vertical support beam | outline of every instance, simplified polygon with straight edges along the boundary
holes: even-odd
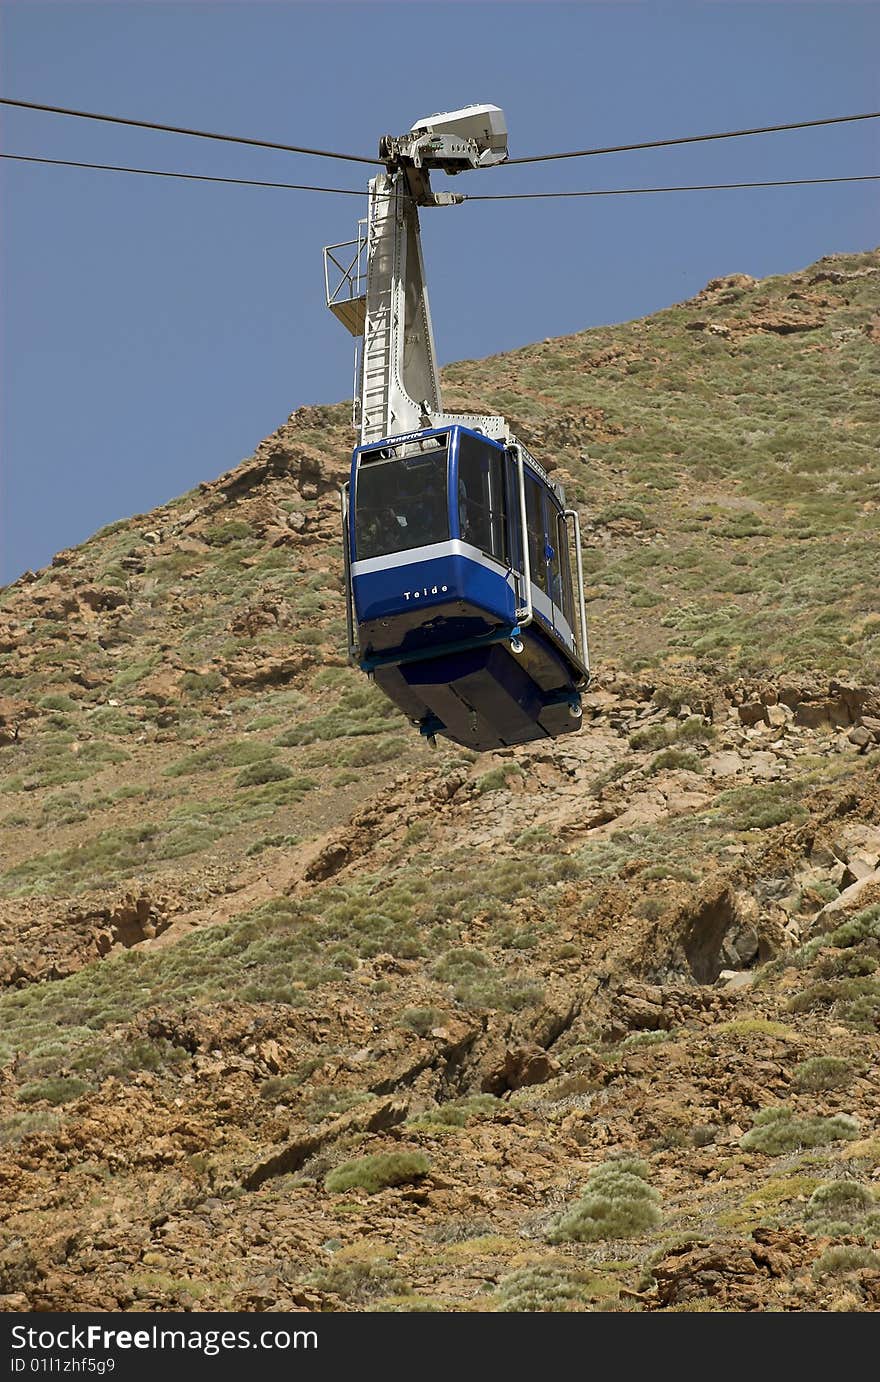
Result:
[[[515,459],[517,468],[517,490],[519,506],[521,551],[524,606],[516,611],[517,619],[520,628],[527,627],[533,620],[533,604],[531,590],[531,571],[523,458],[520,444],[514,444],[511,449]]]
[[[582,547],[578,510],[572,508],[564,510],[564,520],[572,519],[574,526],[578,600],[578,606],[580,622],[580,652],[583,663],[589,672],[590,667],[588,631],[585,604],[585,594],[584,589]]]
[[[343,548],[344,579],[345,585],[347,643],[349,664],[356,667],[358,649],[355,637],[355,628],[351,571],[350,546],[350,519],[349,484],[347,481],[340,489]]]
[[[418,405],[426,404],[430,415],[439,413],[442,407],[431,318],[422,250],[418,211],[415,201],[408,195],[402,199],[402,236],[401,257],[403,264],[402,319],[403,327],[399,343],[400,385],[407,400]]]
[[[441,411],[437,366],[421,246],[418,211],[402,173],[386,174],[371,179],[368,227],[366,310],[361,386],[360,444],[432,425],[433,416]]]

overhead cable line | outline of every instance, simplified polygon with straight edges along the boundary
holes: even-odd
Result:
[[[258,187],[268,187],[310,192],[320,192],[363,197],[367,195],[367,189],[345,189],[321,186],[204,175],[172,171],[31,156],[0,153],[0,158],[22,162],[118,172],[154,177]]]
[[[507,201],[514,200],[576,198],[701,191],[832,184],[880,180],[880,175],[854,175],[828,178],[814,178],[710,184],[680,185],[660,187],[646,187],[577,191],[522,193],[511,194],[465,195],[465,201]]]
[[[207,139],[378,166],[382,166],[382,160],[271,141],[207,131],[40,103],[0,97],[0,104],[72,117]],[[500,166],[506,166],[641,150],[835,125],[880,118],[878,111],[751,128],[563,152],[506,159]]]
[[[4,105],[61,115],[212,140],[278,150],[294,153],[381,166],[378,159],[287,144],[265,140],[238,136],[110,115],[0,97],[0,105]]]
[[[590,148],[583,150],[506,159],[499,167],[523,164],[649,149],[766,134],[776,132],[805,129],[878,118],[880,112],[864,113],[762,127],[743,129],[613,146]]]
[[[466,194],[462,200],[470,202],[599,197],[667,193],[866,182],[880,179],[879,175],[853,175],[840,177],[652,187],[644,187],[572,191],[476,195]],[[20,162],[116,172],[171,179],[363,197],[367,195],[367,189],[351,189],[250,179],[215,176],[181,172],[4,153],[0,153],[0,158]]]

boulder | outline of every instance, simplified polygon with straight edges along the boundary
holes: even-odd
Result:
[[[849,733],[847,737],[850,743],[863,750],[873,741],[873,736],[870,730],[863,725],[857,725]]]
[[[737,708],[740,721],[743,725],[750,726],[760,723],[769,724],[768,709],[760,700],[742,704]]]
[[[533,1043],[507,1049],[500,1064],[486,1073],[481,1084],[483,1092],[499,1095],[509,1090],[513,1090],[532,1085],[544,1083],[560,1071],[560,1064],[541,1047]]]
[[[825,906],[815,917],[810,928],[810,934],[814,936],[832,930],[845,921],[849,913],[866,907],[876,900],[880,900],[880,869],[875,869],[849,886],[836,898]]]

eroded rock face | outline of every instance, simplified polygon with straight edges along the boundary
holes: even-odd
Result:
[[[675,1249],[652,1269],[659,1304],[665,1307],[710,1299],[715,1309],[759,1310],[764,1308],[766,1284],[769,1278],[781,1278],[812,1257],[805,1234],[757,1230],[750,1241],[719,1244],[703,1242],[692,1242]]]
[[[135,897],[129,895],[123,901],[107,911],[83,914],[82,918],[96,926],[95,938],[99,953],[106,955],[115,945],[127,949],[159,935],[170,926],[170,919],[163,905],[146,895]],[[81,919],[74,913],[74,919]]]
[[[484,1075],[481,1086],[484,1092],[499,1095],[505,1092],[545,1083],[560,1071],[559,1063],[541,1047],[533,1043],[508,1049],[501,1064]]]
[[[0,959],[0,987],[22,988],[31,984],[66,978],[97,960],[154,939],[168,929],[170,922],[170,903],[168,898],[156,898],[144,893],[137,896],[130,894],[119,900],[86,907],[73,903],[59,909],[60,915],[50,906],[19,904],[13,922],[7,921],[0,903],[0,933],[5,941]]]
[[[864,875],[845,889],[834,900],[823,907],[813,920],[810,929],[811,935],[817,935],[834,928],[843,922],[849,914],[864,909],[880,900],[880,869],[875,869]]]

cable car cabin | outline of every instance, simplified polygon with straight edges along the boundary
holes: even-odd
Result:
[[[580,540],[576,511],[565,508],[563,494],[520,444],[504,445],[463,426],[455,425],[357,447],[343,498],[350,656],[427,737],[442,735],[479,752],[577,730],[581,721],[580,693],[589,679]],[[572,582],[570,551],[572,530],[576,545],[577,585]]]

